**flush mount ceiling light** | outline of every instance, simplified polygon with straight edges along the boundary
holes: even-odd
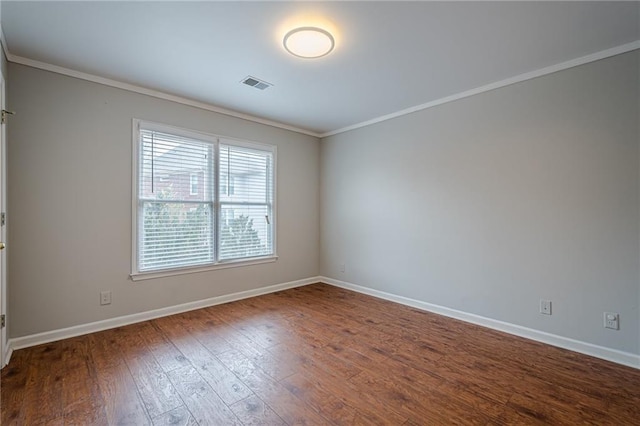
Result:
[[[318,58],[327,55],[334,49],[335,41],[332,35],[327,31],[323,29],[315,27],[301,27],[292,30],[287,33],[284,38],[283,43],[286,50],[293,55],[303,58]]]

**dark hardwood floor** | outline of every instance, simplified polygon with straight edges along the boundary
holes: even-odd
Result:
[[[2,425],[323,425],[557,424],[640,425],[640,371],[330,286],[317,284],[16,351],[2,374]]]

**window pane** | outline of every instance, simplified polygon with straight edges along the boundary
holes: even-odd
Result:
[[[142,208],[143,212],[141,226],[142,230],[139,243],[140,253],[139,264],[140,270],[160,269],[209,263],[213,262],[213,254],[211,218],[211,204],[144,202]]]
[[[220,225],[220,259],[224,260],[268,255],[272,254],[272,246],[271,225],[270,208],[266,205],[261,206],[231,205],[222,205]]]
[[[272,195],[272,152],[262,151],[241,147],[225,145],[220,145],[220,201],[270,203]]]
[[[170,200],[211,201],[212,195],[210,188],[211,183],[207,177],[211,175],[212,163],[212,146],[208,143],[157,132],[142,130],[141,135],[141,159],[142,163],[140,173],[140,194],[143,199],[160,200]]]

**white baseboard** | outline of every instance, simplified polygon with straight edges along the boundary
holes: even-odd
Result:
[[[248,298],[320,282],[320,277],[310,277],[310,278],[234,293],[158,309],[109,319],[51,331],[10,339],[7,346],[7,355],[4,360],[7,364],[13,351],[24,348],[105,330],[189,311]]]
[[[320,282],[409,306],[460,320],[500,331],[576,352],[592,356],[609,361],[638,369],[640,369],[640,355],[617,350],[552,334],[529,328],[441,306],[381,291],[326,277],[319,277]]]
[[[253,297],[320,282],[409,306],[522,337],[592,356],[634,368],[640,369],[640,356],[638,355],[592,344],[485,317],[381,291],[326,277],[320,276],[270,286],[211,298],[96,322],[10,339],[7,344],[4,361],[6,365],[9,361],[13,351],[28,347],[145,321],[184,312]]]
[[[12,354],[13,350],[10,341],[8,341],[4,349],[3,359],[4,363],[3,365],[0,365],[0,368],[4,368],[8,363]]]

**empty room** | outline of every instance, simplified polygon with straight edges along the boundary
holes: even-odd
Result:
[[[640,421],[640,1],[495,2],[375,1],[0,1],[0,323],[0,424],[5,425],[521,425],[637,425]]]

